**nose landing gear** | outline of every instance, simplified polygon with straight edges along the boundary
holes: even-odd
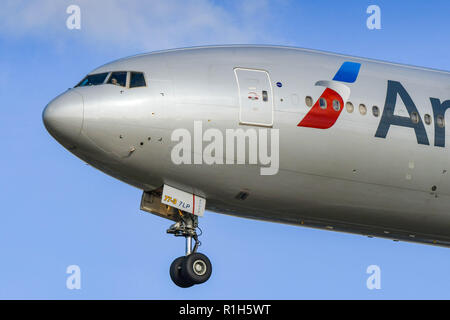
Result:
[[[212,266],[210,260],[206,255],[196,252],[200,244],[196,230],[198,227],[198,217],[189,213],[179,211],[181,219],[171,226],[167,231],[167,233],[177,236],[181,236],[185,237],[186,243],[186,255],[179,257],[173,261],[170,267],[170,276],[173,282],[178,286],[184,288],[190,287],[194,285],[204,283],[210,278],[212,271]],[[192,248],[192,239],[196,242]]]

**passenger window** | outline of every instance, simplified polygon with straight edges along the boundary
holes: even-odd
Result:
[[[262,93],[263,101],[266,102],[268,101],[268,95],[267,91],[263,90]]]
[[[308,96],[306,96],[305,101],[305,102],[308,107],[312,107],[313,105],[313,101],[312,97]]]
[[[146,85],[144,74],[141,72],[131,72],[130,75],[130,88],[141,87],[145,87]]]
[[[339,111],[340,109],[340,102],[337,100],[333,100],[333,108],[335,111]]]
[[[438,127],[443,128],[445,125],[444,116],[440,115],[438,115],[436,119],[436,124],[437,122]]]
[[[351,102],[347,102],[346,104],[346,108],[348,113],[352,113],[354,111],[354,107],[352,103]]]
[[[375,117],[378,117],[379,115],[379,108],[377,106],[373,106],[372,108],[372,112]]]
[[[425,114],[424,119],[426,124],[429,125],[431,124],[431,116],[429,114]]]
[[[412,122],[415,124],[419,123],[419,116],[417,112],[412,112],[410,117],[411,117]]]
[[[327,107],[327,102],[325,98],[320,98],[319,100],[319,104],[321,109],[326,109]]]
[[[126,71],[122,71],[118,72],[113,72],[110,77],[107,83],[109,84],[118,85],[124,87],[126,87],[127,73]]]
[[[98,74],[94,74],[88,75],[79,83],[74,87],[77,87],[90,86],[103,84],[105,80],[108,73],[102,73]]]
[[[366,115],[367,111],[367,109],[365,105],[364,104],[360,104],[359,106],[359,110],[361,115]]]

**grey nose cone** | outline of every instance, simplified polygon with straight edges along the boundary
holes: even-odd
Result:
[[[82,95],[72,90],[57,97],[47,105],[43,112],[43,121],[46,128],[51,135],[57,140],[63,144],[73,144],[80,135],[83,121],[83,100]]]

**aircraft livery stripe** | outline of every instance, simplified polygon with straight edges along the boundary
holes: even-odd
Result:
[[[348,62],[344,62],[332,80],[339,81],[350,83],[354,83],[356,80],[358,76],[361,65],[360,63]]]

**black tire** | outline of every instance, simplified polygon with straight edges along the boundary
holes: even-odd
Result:
[[[184,279],[187,279],[195,284],[200,284],[206,282],[210,278],[212,271],[212,266],[210,261],[208,257],[203,254],[199,253],[193,253],[187,256],[186,256],[184,260],[182,261],[181,274]]]
[[[194,285],[194,282],[182,276],[181,272],[182,268],[182,265],[186,257],[184,256],[180,256],[182,257],[179,257],[173,261],[170,267],[170,276],[173,282],[178,286],[182,288],[186,288],[190,287]]]

